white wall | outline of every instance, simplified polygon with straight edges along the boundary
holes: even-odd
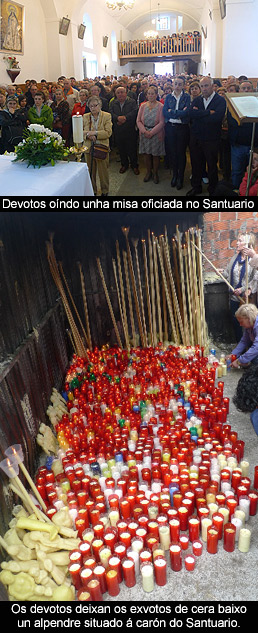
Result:
[[[227,12],[226,17],[223,21],[223,36],[224,44],[223,49],[222,76],[226,77],[231,74],[238,76],[244,74],[250,77],[258,77],[258,39],[257,35],[258,17],[258,0],[249,1],[245,0],[238,0],[236,3],[231,0],[227,0]]]

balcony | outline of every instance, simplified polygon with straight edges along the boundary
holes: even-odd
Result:
[[[196,62],[201,62],[201,35],[179,35],[160,38],[138,40],[122,42],[118,42],[118,54],[120,61],[120,65],[124,65],[130,61],[137,61],[141,60],[148,61],[172,61],[189,58]]]

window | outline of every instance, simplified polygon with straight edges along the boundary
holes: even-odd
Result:
[[[169,30],[170,28],[170,19],[171,18],[167,17],[156,18],[156,29],[161,31],[162,30]]]
[[[88,14],[84,14],[83,19],[83,23],[86,27],[84,38],[84,47],[87,48],[93,48],[93,32],[91,19],[89,15]]]
[[[111,47],[112,61],[116,62],[117,60],[117,40],[115,31],[112,31],[111,36]]]
[[[155,68],[155,74],[160,75],[170,74],[173,75],[174,73],[174,63],[172,62],[158,62],[154,64]]]
[[[97,58],[95,54],[89,53],[84,53],[83,56],[83,70],[84,80],[85,78],[94,79],[98,74],[98,67]]]

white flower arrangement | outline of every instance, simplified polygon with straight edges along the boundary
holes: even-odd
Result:
[[[37,166],[38,168],[49,163],[53,165],[55,164],[57,160],[65,160],[69,155],[69,151],[65,146],[65,142],[59,134],[39,124],[30,124],[24,133],[25,138],[15,147],[16,156],[15,161],[27,161],[29,165]]]

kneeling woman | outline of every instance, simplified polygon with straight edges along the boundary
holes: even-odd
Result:
[[[109,175],[108,171],[109,163],[109,154],[108,150],[105,159],[94,158],[92,144],[100,143],[109,149],[109,139],[112,133],[112,121],[110,113],[101,111],[101,98],[93,96],[88,99],[88,106],[91,111],[83,116],[83,122],[84,138],[86,142],[87,149],[86,151],[87,157],[87,163],[90,171],[94,193],[97,195],[97,181],[96,183],[97,171],[99,177],[101,189],[101,194],[107,196],[109,189]]]
[[[144,154],[146,170],[146,174],[144,178],[144,182],[148,182],[152,177],[152,168],[153,170],[153,180],[156,185],[159,181],[158,170],[159,166],[160,156],[165,154],[164,135],[164,131],[165,121],[163,115],[163,105],[157,100],[158,94],[158,88],[155,86],[150,86],[147,92],[147,102],[142,103],[140,106],[137,118],[137,124],[140,133],[139,152],[140,154]]]
[[[232,363],[232,367],[245,366],[250,364],[254,365],[258,365],[258,310],[256,306],[252,304],[244,304],[236,311],[235,316],[239,322],[240,326],[244,328],[243,336],[236,347],[233,350],[225,359],[229,359],[234,354],[237,358]]]

